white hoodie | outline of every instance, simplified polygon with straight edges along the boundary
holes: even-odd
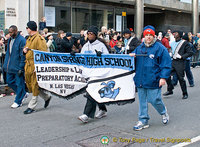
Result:
[[[98,40],[96,40],[92,43],[89,42],[89,41],[85,44],[81,50],[81,53],[85,53],[96,54],[96,51],[95,50],[103,52],[101,53],[104,54],[109,54],[107,47],[103,44],[105,43],[103,43]]]
[[[86,54],[96,54],[96,51],[95,50],[103,52],[101,53],[104,54],[109,54],[107,47],[103,44],[105,43],[103,43],[98,40],[96,40],[92,43],[91,43],[88,41],[83,47],[81,51],[81,53]],[[82,75],[86,78],[88,78],[88,76],[91,80],[94,79],[102,78],[102,76],[103,76],[109,72],[110,72],[110,69],[109,68],[105,68],[103,71],[101,68],[87,68],[81,67],[82,71]]]

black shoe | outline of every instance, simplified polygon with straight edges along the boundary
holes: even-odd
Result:
[[[184,95],[183,95],[182,99],[187,99],[188,97],[188,95],[186,94]]]
[[[172,84],[174,87],[178,85],[176,84]]]
[[[166,96],[174,94],[173,93],[173,91],[168,91],[164,93],[163,96]]]
[[[32,108],[27,108],[24,112],[24,114],[30,114],[36,110],[30,109]]]
[[[51,99],[51,96],[46,102],[45,100],[44,108],[47,108]]]
[[[191,84],[190,87],[194,87],[194,84]]]

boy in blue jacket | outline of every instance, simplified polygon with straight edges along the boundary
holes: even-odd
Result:
[[[166,48],[160,43],[156,41],[155,36],[155,29],[154,27],[149,25],[145,27],[143,32],[144,38],[145,38],[143,43],[136,48],[133,53],[130,54],[130,56],[134,56],[136,60],[135,63],[137,64],[135,65],[136,73],[134,79],[135,84],[138,90],[139,104],[139,121],[138,121],[136,126],[133,127],[134,130],[140,130],[144,128],[149,128],[148,121],[150,118],[148,114],[148,102],[152,104],[153,107],[157,110],[160,115],[162,115],[162,122],[166,125],[169,121],[169,116],[167,112],[167,110],[162,100],[161,93],[161,89],[163,85],[165,85],[167,79],[169,78],[171,70],[171,60],[168,52]]]

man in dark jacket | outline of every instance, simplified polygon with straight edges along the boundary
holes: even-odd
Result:
[[[185,60],[189,57],[193,55],[193,53],[192,49],[189,44],[190,43],[185,40],[180,39],[182,38],[183,32],[179,31],[174,31],[175,42],[172,42],[171,45],[173,57],[172,64],[172,74],[176,73],[178,77],[182,92],[183,96],[182,99],[187,99],[188,97],[187,89],[186,84],[186,82],[184,78],[185,62]],[[171,81],[171,76],[167,81],[167,86],[168,84],[167,91],[167,92],[162,95],[167,96],[173,94],[173,91],[174,87]]]
[[[124,30],[123,33],[125,40],[124,38],[124,42],[125,48],[124,46],[122,51],[126,53],[124,54],[128,54],[132,52],[132,50],[133,52],[135,48],[140,45],[140,42],[135,35],[131,36],[131,32],[128,28]]]
[[[26,93],[25,89],[24,72],[25,61],[25,57],[23,54],[23,49],[26,43],[26,41],[24,37],[20,35],[16,26],[12,25],[9,29],[9,33],[11,37],[8,41],[7,48],[4,65],[3,67],[5,72],[7,73],[6,80],[8,84],[8,86],[12,88],[15,91],[16,95],[14,103],[11,106],[11,108],[17,108],[21,106],[22,100],[24,97]]]
[[[61,43],[61,52],[66,53],[71,53],[72,49],[74,43],[72,39],[72,33],[68,32],[67,32],[65,37],[63,39]]]

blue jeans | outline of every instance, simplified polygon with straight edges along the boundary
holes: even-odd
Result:
[[[26,93],[25,88],[25,83],[24,76],[20,76],[19,78],[18,74],[11,73],[7,73],[6,79],[8,86],[14,90],[16,94],[15,100],[14,102],[20,105],[22,101],[22,100]]]
[[[193,75],[190,68],[191,64],[190,66],[190,60],[186,60],[185,63],[185,70],[186,76],[190,85],[193,85],[194,84],[194,80]],[[173,75],[172,83],[173,85],[177,85],[178,81],[178,78],[176,74]]]
[[[139,115],[139,121],[140,121],[145,124],[149,122],[148,121],[150,118],[148,114],[148,103],[151,103],[152,105],[157,111],[160,115],[162,115],[166,113],[165,105],[164,104],[161,97],[161,88],[157,89],[150,89],[142,88],[138,88],[139,104],[139,112],[138,117]]]

